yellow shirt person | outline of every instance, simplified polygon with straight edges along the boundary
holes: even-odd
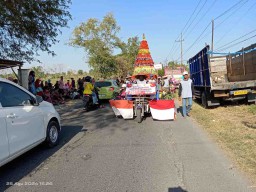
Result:
[[[94,89],[94,88],[93,84],[89,82],[85,82],[84,85],[84,89],[83,94],[86,95],[92,95],[92,93]]]

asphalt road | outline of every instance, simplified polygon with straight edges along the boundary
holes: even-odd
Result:
[[[70,103],[60,109],[63,125],[60,145],[52,149],[46,149],[42,146],[39,146],[20,157],[0,169],[0,191],[14,192],[19,191],[66,191],[101,192],[212,192],[242,192],[255,190],[241,173],[236,170],[223,152],[208,137],[203,130],[189,119],[184,119],[179,116],[177,121],[154,121],[149,117],[139,125],[136,121],[115,118],[110,107],[93,111],[86,113],[81,110],[79,101],[74,105]]]

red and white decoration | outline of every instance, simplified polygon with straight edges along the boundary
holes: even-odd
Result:
[[[123,100],[111,100],[109,101],[112,108],[116,116],[120,116],[120,115],[125,119],[132,119],[134,114],[133,107],[133,101]]]
[[[175,105],[174,100],[154,100],[149,102],[150,109],[152,116],[153,119],[160,120],[174,120],[175,118]]]

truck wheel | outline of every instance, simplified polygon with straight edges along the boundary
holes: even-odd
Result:
[[[208,108],[208,104],[207,97],[205,92],[203,92],[201,98],[202,102],[202,106],[206,109]]]
[[[137,108],[136,113],[137,111],[136,115],[137,113],[137,117],[136,118],[138,123],[141,123],[142,121],[142,109],[141,108]]]
[[[57,145],[59,141],[59,132],[60,128],[58,122],[52,120],[52,121],[49,122],[47,129],[46,138],[45,143],[47,147],[51,148]]]

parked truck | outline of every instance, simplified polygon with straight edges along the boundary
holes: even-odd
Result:
[[[229,54],[224,56],[215,56],[210,52],[210,46],[208,45],[204,48],[188,61],[190,72],[190,77],[193,81],[195,90],[195,97],[201,100],[203,106],[206,108],[220,105],[222,101],[229,100],[234,101],[243,99],[250,103],[256,103],[256,43],[250,46],[233,54]]]

